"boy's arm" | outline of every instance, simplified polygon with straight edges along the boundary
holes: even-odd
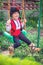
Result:
[[[7,22],[7,24],[10,24],[11,22],[10,18]]]
[[[24,27],[27,21],[28,20],[24,19],[24,22],[21,22],[22,28]]]
[[[11,23],[10,19],[9,19],[6,24],[6,31],[8,31],[8,33],[11,29],[11,24],[9,23]]]
[[[6,30],[9,32],[11,29],[11,27],[14,32],[16,28],[16,27],[13,23],[13,21],[12,23],[10,19],[9,19],[6,24]]]

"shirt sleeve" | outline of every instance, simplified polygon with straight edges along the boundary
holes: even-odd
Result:
[[[11,28],[11,24],[7,23],[6,24],[6,31],[10,32]]]

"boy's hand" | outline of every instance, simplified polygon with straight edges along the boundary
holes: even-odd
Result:
[[[24,19],[24,23],[28,22],[26,21],[28,20]]]
[[[11,21],[10,22],[10,18],[7,22],[9,25]]]

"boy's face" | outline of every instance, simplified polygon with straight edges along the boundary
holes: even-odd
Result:
[[[13,19],[18,20],[19,16],[19,13],[18,12],[14,12],[12,16]]]

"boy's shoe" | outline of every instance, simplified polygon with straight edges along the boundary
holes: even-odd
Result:
[[[42,49],[38,48],[37,49],[34,43],[33,43],[32,42],[29,46],[31,51],[32,50],[33,52],[37,51],[38,52]]]
[[[13,46],[11,46],[7,49],[9,50],[9,55],[11,55],[11,57],[14,53],[14,50]]]

